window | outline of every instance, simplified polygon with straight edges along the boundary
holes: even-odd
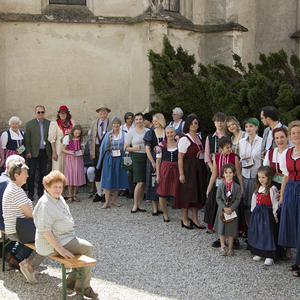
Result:
[[[163,6],[166,11],[180,12],[180,0],[163,0]]]
[[[49,4],[56,4],[73,5],[86,5],[86,0],[49,0]]]

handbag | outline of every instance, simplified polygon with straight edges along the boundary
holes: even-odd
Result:
[[[127,148],[126,146],[125,152],[124,150],[121,164],[121,169],[125,170],[126,171],[131,171],[132,169],[132,160],[130,156],[126,157],[125,154]]]
[[[36,228],[34,222],[32,218],[17,218],[16,221],[16,229],[19,242],[23,244],[27,243],[31,243],[35,242],[35,238]]]

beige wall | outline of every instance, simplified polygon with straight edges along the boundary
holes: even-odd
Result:
[[[249,29],[249,31],[243,35],[243,54],[242,59],[245,64],[250,61],[254,62],[258,62],[259,52],[268,54],[270,52],[276,52],[283,48],[287,53],[289,57],[294,50],[299,56],[299,45],[297,40],[288,38],[290,35],[300,29],[297,23],[300,6],[300,0],[294,0],[287,1],[281,0],[271,0],[267,1],[255,0],[240,0],[239,15],[239,23]]]
[[[42,10],[42,7],[45,7],[45,4],[47,0],[1,0],[0,3],[0,12],[9,13],[15,13],[36,14],[40,14]]]
[[[13,115],[18,114],[24,123],[34,117],[34,107],[38,104],[44,105],[47,112],[46,116],[51,119],[55,117],[60,105],[68,105],[74,119],[78,124],[87,125],[97,116],[95,109],[102,103],[106,103],[112,110],[111,116],[123,116],[126,111],[130,110],[134,112],[145,111],[149,108],[150,97],[150,65],[147,55],[150,48],[158,52],[162,51],[163,34],[167,32],[166,23],[146,22],[129,25],[66,24],[58,23],[0,23],[1,40],[0,53],[1,79],[0,83],[1,89],[0,96],[1,103],[6,104],[1,110],[1,116],[2,126],[7,124],[8,119]]]

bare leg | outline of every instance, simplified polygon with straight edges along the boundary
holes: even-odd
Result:
[[[225,239],[226,239],[225,235],[220,235],[220,236],[221,247],[224,248],[225,246]]]
[[[119,193],[119,190],[113,190],[113,194],[111,204],[117,207],[118,207],[122,206],[118,203],[116,201],[117,198]]]
[[[100,208],[105,209],[109,207],[110,207],[110,196],[111,190],[105,190],[105,204]]]
[[[141,207],[140,207],[145,191],[145,182],[138,182],[136,185],[134,192],[134,205],[132,209],[134,211],[136,211],[138,207],[139,208],[141,209]]]
[[[170,219],[168,217],[167,202],[167,198],[161,197],[159,197],[159,203],[161,207],[164,214],[162,215],[164,215],[164,219],[166,220]]]
[[[232,249],[233,247],[233,245],[234,237],[230,236],[228,238],[229,249]]]
[[[153,207],[153,213],[156,213],[158,210],[158,201],[152,201]]]
[[[93,192],[95,189],[95,183],[93,182],[91,182],[91,190],[89,191]]]
[[[183,224],[186,226],[190,226],[190,223],[188,219],[188,209],[182,208],[183,216]]]
[[[198,208],[194,207],[192,207],[192,221],[198,226],[200,226],[200,224],[198,220]]]

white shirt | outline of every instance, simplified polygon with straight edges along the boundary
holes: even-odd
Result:
[[[127,125],[126,124],[126,123],[122,125],[121,124],[120,129],[125,132],[125,137],[127,133],[131,130],[136,127],[135,124],[132,124],[130,128],[128,129]]]
[[[277,217],[277,213],[276,212],[278,208],[278,202],[276,198],[277,192],[278,191],[276,187],[274,186],[273,185],[270,189],[270,198],[271,198],[273,214],[275,218]],[[256,206],[256,195],[257,194],[253,193],[251,205],[251,212],[253,212],[253,211]],[[264,193],[265,189],[265,187],[261,186],[258,191],[260,193]]]
[[[288,172],[286,163],[286,159],[287,151],[290,149],[286,149],[282,154],[280,164],[280,168],[282,171],[283,175],[288,176],[289,176],[289,172]],[[300,157],[294,158],[292,156],[292,159],[296,161],[296,160],[300,158]]]
[[[10,128],[9,130],[11,137],[12,140],[22,140],[24,139],[22,135],[20,130],[18,130],[18,133],[16,133]],[[4,131],[1,136],[2,149],[6,149],[7,141],[8,143],[8,135],[7,131]],[[23,134],[23,131],[22,132]]]
[[[255,178],[256,174],[257,174],[257,170],[261,165],[261,151],[262,141],[263,139],[257,135],[256,135],[252,142],[253,143],[249,143],[249,137],[241,139],[239,143],[240,147],[240,158],[242,159],[250,157],[254,159],[254,164],[251,168],[247,169],[246,168],[242,168],[242,176],[249,179],[251,178]]]

